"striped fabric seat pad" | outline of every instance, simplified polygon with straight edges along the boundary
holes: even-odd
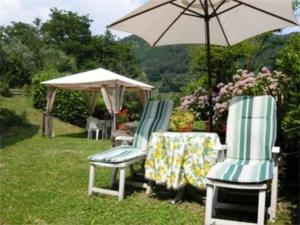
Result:
[[[227,124],[226,142],[228,147],[227,154],[227,158],[246,160],[270,160],[272,156],[271,150],[274,145],[276,137],[276,102],[272,96],[238,96],[233,98],[230,103]]]
[[[142,115],[134,137],[133,147],[136,148],[143,149],[143,150],[147,149],[148,142],[152,132],[159,131],[165,131],[168,129],[169,119],[170,119],[173,107],[173,102],[171,101],[166,100],[162,101],[152,101],[147,104]]]
[[[111,149],[104,152],[94,154],[94,155],[89,156],[89,161],[96,162],[113,163],[117,163],[124,162],[145,156],[147,152],[144,150],[134,148],[130,146],[118,146],[116,147]]]
[[[212,179],[226,181],[230,182],[247,183],[257,183],[265,181],[271,179],[273,176],[273,160],[242,160],[226,159],[224,162],[218,163],[208,172],[207,178]]]
[[[136,131],[134,138],[133,146],[119,146],[111,149],[104,152],[97,153],[87,158],[91,161],[95,162],[116,163],[124,162],[145,156],[147,152],[148,141],[152,132],[160,130],[164,131],[168,129],[168,125],[172,110],[173,106],[173,101],[151,101],[146,105],[142,114],[141,119]]]

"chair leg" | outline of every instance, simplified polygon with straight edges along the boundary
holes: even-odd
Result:
[[[120,168],[119,183],[119,194],[118,198],[119,200],[123,200],[124,199],[125,183],[125,168]]]
[[[206,193],[206,198],[205,215],[205,225],[209,225],[211,224],[212,214],[213,204],[212,206],[213,202],[213,186],[211,185],[207,185],[206,188],[207,188]]]
[[[259,190],[258,208],[257,224],[260,225],[264,225],[265,209],[266,194],[266,190]]]
[[[150,195],[151,194],[154,183],[155,182],[150,180],[146,185],[146,195]]]
[[[112,173],[110,185],[110,189],[112,189],[114,184],[115,184],[116,177],[118,170],[118,168],[113,168],[112,171]]]
[[[96,129],[96,139],[98,142],[99,136],[99,129]]]
[[[94,165],[90,165],[89,176],[88,192],[88,195],[91,195],[93,193],[93,189],[95,180],[95,167]]]
[[[215,209],[217,206],[218,201],[219,189],[217,186],[214,186],[213,191],[213,195],[212,206],[213,204],[214,208],[212,208],[212,216],[215,216],[216,215],[216,211]]]
[[[276,217],[276,208],[277,204],[278,186],[278,167],[275,166],[274,169],[274,175],[272,181],[271,193],[271,197],[270,212],[269,210],[270,216],[270,221],[274,221]]]

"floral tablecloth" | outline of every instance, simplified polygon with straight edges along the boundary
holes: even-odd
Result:
[[[215,133],[199,132],[156,132],[152,134],[149,143],[148,152],[145,164],[145,177],[150,180],[154,181],[158,184],[165,184],[170,189],[179,189],[187,184],[190,184],[199,188],[205,188],[205,181],[206,175],[210,169],[215,163],[217,155],[217,148],[220,148],[221,144],[218,135]]]

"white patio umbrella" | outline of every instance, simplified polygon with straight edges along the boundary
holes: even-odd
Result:
[[[208,82],[210,89],[210,128],[212,128],[212,112],[211,81],[212,70],[211,63],[210,45],[230,46],[256,35],[273,30],[298,25],[298,22],[293,13],[292,4],[292,0],[150,0],[147,3],[108,26],[109,28],[132,33],[144,39],[152,46],[158,46],[176,44],[192,44],[201,43],[206,44],[207,54],[207,62]]]
[[[75,90],[92,91],[98,91],[102,94],[107,110],[112,114],[114,119],[113,124],[112,131],[116,130],[116,114],[122,107],[123,97],[125,89],[131,89],[140,90],[140,94],[143,102],[147,101],[149,97],[149,93],[154,87],[150,85],[140,82],[118,74],[111,71],[100,68],[92,70],[55,79],[45,81],[41,83],[47,86],[47,103],[45,115],[43,125],[43,130],[44,136],[52,137],[51,113],[53,106],[55,95],[55,89],[59,88]]]

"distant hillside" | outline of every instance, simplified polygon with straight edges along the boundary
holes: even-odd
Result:
[[[133,51],[139,62],[139,66],[143,71],[147,80],[155,86],[160,93],[173,92],[181,92],[182,89],[189,81],[197,79],[200,73],[206,75],[206,66],[204,50],[192,51],[193,50],[199,49],[199,45],[174,45],[159,47],[151,47],[143,40],[136,36],[132,35],[121,40],[121,42],[130,43],[133,47]],[[276,69],[275,61],[278,51],[283,47],[286,42],[293,34],[283,35],[275,33],[268,33],[245,41],[231,47],[222,49],[218,48],[212,49],[212,61],[214,68],[215,79],[219,82],[229,82],[236,70],[241,69],[246,69],[257,72],[262,66],[266,66],[270,69]],[[199,55],[195,56],[195,51]]]
[[[136,36],[132,35],[121,40],[123,42],[131,43],[134,47],[134,52],[136,56],[139,61],[139,65],[145,73],[148,80],[153,83],[158,87],[160,92],[179,92],[181,87],[189,81],[193,77],[188,73],[189,55],[189,46],[185,45],[177,45],[158,47],[151,47],[143,40]]]

